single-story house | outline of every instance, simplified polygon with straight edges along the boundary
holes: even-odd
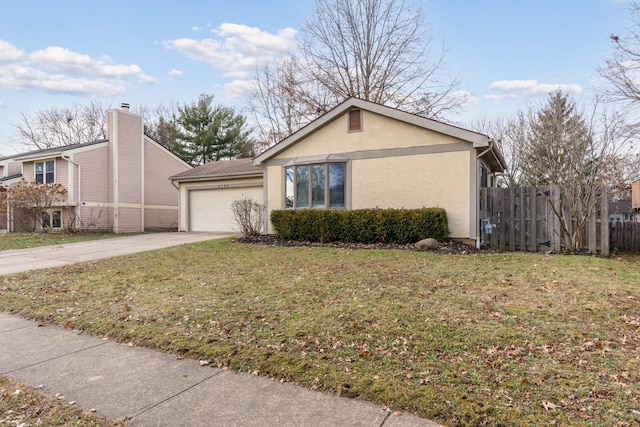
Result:
[[[214,162],[171,177],[180,187],[181,203],[179,230],[184,231],[214,230],[219,231],[232,231],[236,228],[232,218],[230,204],[234,199],[249,196],[262,202],[265,208],[264,232],[273,233],[269,219],[272,209],[341,209],[441,207],[447,211],[451,238],[474,242],[479,239],[479,187],[496,185],[496,175],[504,172],[506,165],[500,152],[489,136],[360,99],[350,98],[253,159]],[[205,219],[216,208],[215,222]]]
[[[177,229],[179,191],[167,178],[172,175],[191,169],[189,165],[144,134],[142,116],[131,113],[126,103],[122,108],[108,111],[107,139],[27,152],[0,158],[0,187],[9,188],[22,180],[50,184],[59,183],[67,190],[64,199],[57,202],[46,212],[42,212],[45,224],[53,228],[71,226],[76,228],[120,232],[137,232],[152,229]],[[0,218],[0,230],[11,231],[22,231],[34,226],[9,207]],[[36,222],[36,229],[41,228],[40,220]]]

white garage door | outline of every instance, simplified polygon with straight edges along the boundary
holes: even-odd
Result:
[[[232,201],[246,197],[254,199],[262,203],[263,197],[263,191],[262,187],[248,187],[246,188],[206,189],[189,191],[189,231],[238,232],[238,227],[235,222],[231,207]]]

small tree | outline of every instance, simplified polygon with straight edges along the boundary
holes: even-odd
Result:
[[[251,198],[244,197],[244,198],[232,201],[232,209],[235,221],[243,235],[247,237],[255,236],[260,234],[263,226],[263,205],[257,201]]]
[[[560,186],[561,192],[554,202],[554,193],[543,193],[560,224],[561,232],[565,239],[565,246],[572,250],[579,250],[583,243],[584,231],[589,220],[594,214],[600,192],[612,186],[610,170],[616,166],[616,162],[627,152],[636,134],[635,128],[627,125],[622,114],[618,112],[610,113],[596,102],[590,115],[578,109],[574,101],[560,91],[550,95],[547,103],[538,110],[530,109],[520,122],[523,127],[520,134],[522,138],[519,149],[522,182],[526,185],[534,186],[538,188],[553,185]]]
[[[56,202],[61,202],[68,191],[60,184],[45,184],[34,182],[29,182],[23,179],[21,182],[9,188],[7,199],[10,208],[26,230],[31,231],[35,230],[36,224],[40,223],[43,230],[46,231],[46,226],[42,213],[52,208]]]

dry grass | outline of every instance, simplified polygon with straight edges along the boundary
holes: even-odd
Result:
[[[109,238],[114,237],[122,237],[122,235],[117,235],[112,233],[82,232],[75,233],[57,232],[51,232],[47,233],[39,232],[33,232],[31,233],[4,233],[0,234],[0,250],[19,249],[29,248],[43,246],[64,244],[76,242]]]
[[[448,425],[636,425],[640,419],[640,257],[609,258],[504,254],[461,256],[400,251],[270,247],[235,244],[223,239],[85,264],[0,278],[0,309],[176,354],[208,360],[217,365],[292,381],[310,388],[368,400],[399,410],[405,410]]]
[[[36,389],[15,383],[0,375],[0,426],[30,426],[34,425],[55,426],[79,426],[102,427],[112,427],[123,426],[125,422],[118,422],[110,421],[96,415],[85,413],[68,403],[46,395]]]

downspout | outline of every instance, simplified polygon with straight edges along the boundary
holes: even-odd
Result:
[[[81,166],[70,158],[65,156],[63,153],[60,157],[76,166],[77,166],[78,174],[77,178],[78,182],[77,189],[77,201],[78,203],[76,209],[76,216],[75,220],[76,224],[76,228],[79,228],[80,224],[81,194]]]
[[[488,148],[479,154],[477,155],[477,159],[479,159],[487,153],[493,149],[494,141],[491,139],[490,138]]]

